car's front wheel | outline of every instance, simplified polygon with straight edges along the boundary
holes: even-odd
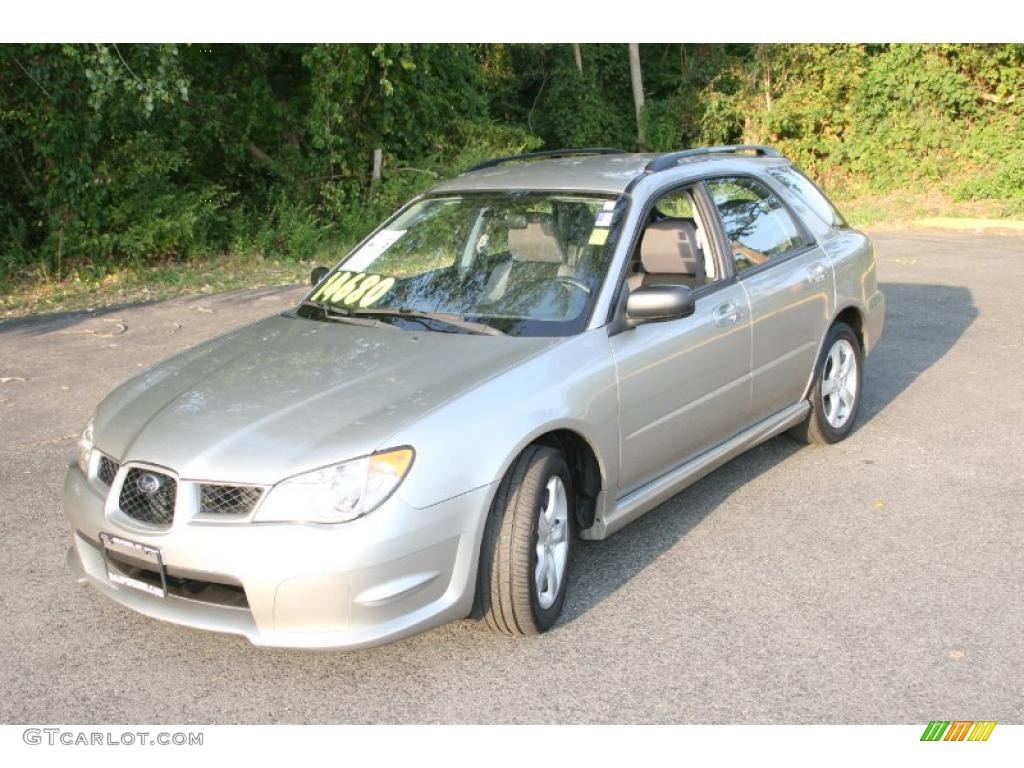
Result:
[[[853,428],[860,404],[863,373],[863,355],[857,335],[849,325],[839,322],[830,329],[817,364],[810,395],[811,411],[805,421],[790,430],[790,434],[800,442],[826,444],[838,442],[848,436]]]
[[[507,634],[528,635],[544,632],[556,622],[565,599],[574,527],[574,499],[571,474],[561,453],[551,447],[535,445],[529,447],[518,457],[499,487],[485,531],[481,554],[477,594],[479,611],[490,628]]]

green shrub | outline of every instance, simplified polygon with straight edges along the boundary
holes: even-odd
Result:
[[[73,272],[101,276],[123,264],[168,263],[231,251],[291,260],[338,253],[357,241],[410,197],[486,158],[538,149],[590,145],[638,147],[626,44],[582,44],[580,69],[568,44],[385,45],[0,45],[0,282],[61,278]],[[646,104],[641,116],[649,148],[667,150],[702,144],[761,142],[777,145],[831,191],[864,194],[940,190],[959,200],[1004,200],[1012,212],[1024,209],[1024,44],[992,45],[644,44],[640,49]],[[371,152],[384,152],[383,179],[370,188]]]

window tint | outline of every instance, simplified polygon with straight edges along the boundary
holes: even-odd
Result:
[[[721,216],[725,231],[730,242],[737,272],[757,265],[784,254],[806,243],[790,214],[775,195],[759,182],[745,177],[715,179],[708,182],[708,189]]]
[[[798,170],[792,167],[781,166],[769,169],[769,173],[801,199],[808,208],[825,223],[834,227],[847,227],[847,223],[817,186]]]

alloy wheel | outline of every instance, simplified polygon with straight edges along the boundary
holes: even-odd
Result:
[[[537,598],[540,607],[545,610],[551,607],[557,598],[566,573],[569,545],[568,501],[565,484],[558,475],[553,475],[548,481],[544,493],[537,523],[536,560],[534,576]]]
[[[821,391],[823,411],[828,424],[834,429],[841,429],[849,419],[856,401],[858,385],[857,356],[852,345],[847,339],[840,338],[832,345],[825,362],[822,378]]]

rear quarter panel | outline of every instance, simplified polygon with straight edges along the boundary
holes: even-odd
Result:
[[[882,311],[884,301],[878,288],[876,265],[871,242],[865,234],[852,229],[834,231],[822,244],[832,264],[835,278],[836,314],[853,305],[860,311],[863,319],[864,350],[867,355],[873,348],[881,333]]]
[[[867,235],[854,229],[838,228],[824,221],[807,206],[802,198],[769,174],[765,174],[770,186],[790,204],[827,255],[833,269],[835,297],[833,317],[852,306],[860,310],[863,320],[864,351],[867,355],[880,337],[884,318],[884,298],[878,289],[875,262],[872,245]],[[831,325],[831,318],[825,329]]]

